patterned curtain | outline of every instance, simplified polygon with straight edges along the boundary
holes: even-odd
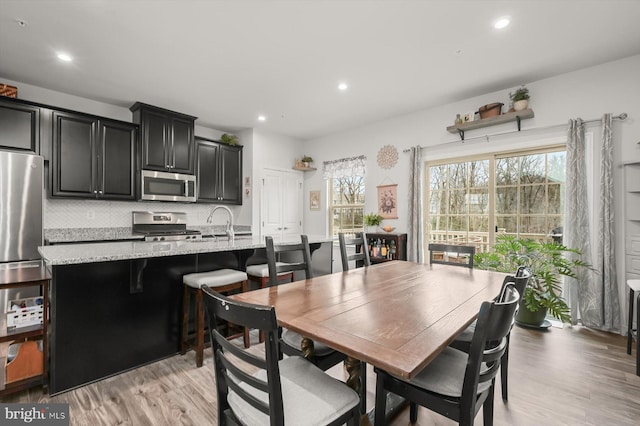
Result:
[[[602,116],[602,136],[600,178],[600,206],[598,232],[597,260],[594,265],[600,273],[597,277],[597,287],[594,296],[598,299],[595,303],[599,310],[598,316],[583,318],[583,323],[588,326],[600,328],[609,331],[620,332],[620,310],[617,285],[615,254],[614,256],[615,240],[614,227],[613,164],[612,124],[612,115],[608,113]]]
[[[583,254],[582,259],[593,265],[593,270],[580,270],[577,280],[566,279],[565,283],[571,308],[572,323],[578,322],[578,308],[582,324],[589,327],[610,331],[620,332],[620,308],[619,304],[614,251],[615,242],[614,227],[613,172],[612,118],[611,114],[605,114],[602,119],[602,129],[599,204],[597,208],[598,214],[598,237],[595,262],[591,260],[590,234],[587,198],[588,192],[586,170],[584,138],[584,130],[582,119],[570,120],[567,147],[567,166],[566,209],[567,235],[566,246],[580,249]]]
[[[422,225],[423,221],[422,208],[423,202],[421,193],[422,191],[421,166],[421,146],[411,147],[410,161],[409,200],[409,208],[408,227],[407,244],[408,260],[412,262],[424,263],[423,242],[423,229]]]
[[[356,176],[365,176],[365,172],[366,156],[353,157],[323,162],[323,176],[325,180],[337,178]]]
[[[575,120],[569,120],[569,127],[567,140],[566,173],[565,230],[566,237],[563,243],[568,247],[579,249],[583,253],[582,260],[591,264],[590,228],[588,196],[587,173],[586,169],[584,128],[583,121],[579,118]],[[585,298],[585,290],[594,286],[592,271],[581,268],[577,280],[565,277],[565,290],[564,294],[571,307],[571,320],[574,325],[578,320],[578,307],[583,318],[589,310],[587,298]]]

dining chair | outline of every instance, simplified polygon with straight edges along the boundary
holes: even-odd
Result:
[[[357,393],[343,383],[329,376],[317,367],[299,357],[288,357],[280,360],[277,319],[274,307],[251,304],[232,300],[207,287],[203,287],[204,300],[208,317],[210,334],[212,343],[218,408],[218,425],[248,424],[253,425],[347,425],[354,426],[359,425],[359,398]],[[227,321],[263,331],[266,336],[264,357],[226,340],[217,328],[220,321]]]
[[[312,278],[311,257],[307,235],[302,234],[300,244],[275,244],[272,237],[266,235],[265,239],[267,256],[267,263],[269,267],[270,277],[269,286],[279,285],[281,274],[285,272],[303,271],[306,278]],[[286,355],[303,357],[324,371],[348,359],[346,355],[322,343],[306,339],[298,333],[283,327],[280,337],[280,351]],[[359,385],[354,386],[364,400],[360,411],[364,413],[366,409],[366,369],[361,366],[359,373]],[[286,256],[287,263],[276,262],[282,254]]]
[[[455,245],[435,243],[431,243],[428,245],[429,255],[429,260],[430,264],[442,264],[465,267],[473,269],[474,264],[475,246]]]
[[[355,266],[370,266],[371,264],[370,257],[367,245],[367,237],[365,232],[356,233],[354,238],[346,237],[344,233],[339,233],[339,241],[343,272],[349,270],[349,261],[355,261]],[[355,246],[355,254],[348,254],[348,251],[351,246]]]
[[[275,244],[272,237],[265,236],[267,260],[270,278],[269,287],[278,285],[280,281],[279,276],[284,272],[304,271],[306,278],[312,278],[311,257],[307,235],[301,235],[301,244]],[[285,354],[292,356],[300,356],[304,357],[322,369],[326,370],[346,359],[345,355],[321,343],[308,340],[304,341],[305,346],[310,343],[311,347],[302,347],[304,337],[292,330],[284,329],[281,332],[281,351]],[[277,262],[278,258],[283,255],[288,255],[287,263]]]
[[[500,293],[496,298],[497,301],[507,285],[513,283],[520,296],[519,304],[531,275],[529,270],[524,266],[520,266],[516,271],[515,275],[509,275],[504,278]],[[471,343],[476,325],[478,321],[474,321],[462,332],[457,336],[450,346],[468,353],[470,349]],[[501,391],[503,401],[508,401],[508,361],[509,355],[510,331],[507,335],[507,346],[504,354],[501,360]],[[515,322],[515,317],[511,327]]]
[[[500,367],[500,360],[507,346],[506,336],[510,331],[520,295],[513,284],[507,284],[500,300],[482,303],[469,353],[447,346],[440,354],[412,379],[407,380],[396,377],[380,369],[375,369],[377,374],[375,414],[375,426],[385,425],[385,414],[387,393],[391,392],[407,399],[410,403],[410,423],[417,422],[418,404],[458,422],[461,425],[472,425],[477,413],[482,406],[484,425],[491,425],[493,421],[493,402],[495,377]]]
[[[356,233],[355,237],[351,238],[346,237],[344,233],[339,233],[339,241],[343,272],[348,271],[349,269],[349,261],[355,261],[355,267],[357,268],[361,266],[370,266],[371,264],[370,258],[367,245],[367,237],[365,232]],[[366,378],[366,363],[360,360],[360,389],[362,390],[361,395],[361,413],[366,412],[366,389],[367,383]],[[348,254],[348,250],[351,246],[355,246],[355,254]]]

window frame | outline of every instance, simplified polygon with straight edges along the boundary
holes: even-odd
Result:
[[[331,178],[327,180],[328,190],[327,188],[328,198],[328,211],[329,231],[329,235],[333,236],[337,236],[339,232],[345,232],[348,234],[352,234],[360,230],[360,231],[364,230],[364,220],[361,228],[355,228],[355,223],[353,227],[349,228],[352,232],[345,228],[340,227],[337,231],[335,228],[333,219],[336,209],[362,209],[362,215],[364,218],[365,206],[366,182],[364,176],[355,175],[357,176],[346,176],[338,178]],[[334,181],[349,178],[355,178],[358,177],[362,179],[362,203],[342,204],[334,204]]]

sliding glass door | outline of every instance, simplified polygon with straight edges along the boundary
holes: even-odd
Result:
[[[491,154],[476,157],[427,163],[426,184],[427,211],[426,241],[456,244],[474,245],[477,251],[486,251],[493,244],[498,233],[512,234],[520,237],[541,240],[554,239],[561,242],[562,235],[566,154],[563,145],[542,150]]]

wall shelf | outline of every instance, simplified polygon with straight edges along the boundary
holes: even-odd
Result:
[[[310,171],[316,171],[317,169],[318,168],[308,167],[293,167],[294,170],[303,171],[303,172]]]
[[[477,129],[516,121],[518,130],[519,132],[521,129],[521,120],[523,119],[534,118],[534,111],[528,108],[521,111],[510,112],[499,115],[457,125],[447,127],[446,130],[451,133],[458,133],[463,141],[465,137],[465,131]]]

